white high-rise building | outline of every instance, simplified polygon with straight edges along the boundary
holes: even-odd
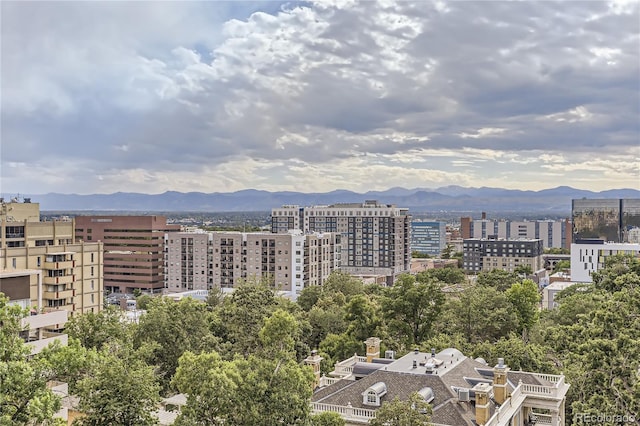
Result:
[[[328,232],[341,234],[343,249],[340,270],[355,275],[387,275],[387,283],[391,284],[397,275],[410,270],[411,247],[411,218],[407,208],[399,208],[394,205],[382,204],[374,200],[369,200],[362,203],[350,203],[322,206],[300,207],[295,204],[272,209],[272,233],[286,232],[291,229],[299,229],[305,232]]]
[[[265,232],[191,232],[169,233],[165,234],[165,293],[174,293],[195,290],[207,290],[217,287],[230,292],[241,280],[266,279],[276,288],[294,299],[303,288],[314,285],[322,285],[327,277],[340,265],[341,251],[340,236],[334,233],[314,233],[306,234],[294,230],[283,234],[276,234]]]

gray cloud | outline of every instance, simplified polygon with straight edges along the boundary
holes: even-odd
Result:
[[[60,190],[88,192],[188,190],[217,191],[254,187],[265,189],[330,190],[338,187],[427,186],[441,184],[491,184],[498,174],[514,187],[539,188],[564,184],[585,187],[638,186],[638,171],[622,167],[617,182],[607,172],[615,161],[639,159],[640,10],[637,2],[435,2],[403,2],[385,4],[375,2],[294,4],[218,2],[130,3],[62,3],[2,2],[2,191],[41,192]],[[557,175],[531,180],[541,168],[556,167]],[[595,152],[604,163],[595,164],[590,160]]]

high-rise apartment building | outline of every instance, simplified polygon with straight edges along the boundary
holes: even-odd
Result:
[[[483,215],[482,219],[473,219],[469,217],[465,217],[461,218],[461,226],[460,230],[463,239],[475,238],[479,238],[520,239],[518,238],[533,239],[542,239],[544,248],[570,248],[571,242],[571,222],[568,220],[545,220],[523,221],[499,220],[487,219]]]
[[[0,268],[7,273],[22,270],[42,270],[42,293],[39,300],[32,300],[32,305],[42,307],[45,311],[64,310],[74,313],[97,312],[103,308],[103,244],[98,242],[86,243],[74,241],[74,221],[63,222],[55,221],[40,222],[39,204],[28,202],[19,203],[15,200],[8,203],[2,202],[0,209]]]
[[[371,199],[361,204],[355,203],[338,204],[323,206],[302,207],[291,205],[273,209],[271,232],[276,233],[285,232],[289,229],[299,229],[305,232],[328,232],[341,234],[342,248],[341,270],[354,275],[387,275],[387,283],[391,284],[397,274],[410,271],[411,216],[406,208],[399,208],[394,205],[382,204]]]
[[[323,284],[325,280],[340,263],[341,248],[339,235],[332,233],[313,233],[305,234],[296,230],[281,234],[258,232],[245,233],[237,232],[185,232],[165,234],[165,292],[172,293],[193,290],[205,290],[215,288],[231,290],[241,281],[256,279],[264,279],[273,284],[274,287],[295,299],[297,295],[304,287]]]
[[[463,243],[463,268],[465,272],[470,274],[497,269],[501,269],[510,272],[514,272],[519,267],[523,267],[530,266],[532,273],[543,269],[543,247],[541,239],[509,239],[511,240],[489,238],[491,239],[465,239]]]
[[[164,287],[164,248],[165,232],[180,232],[180,226],[167,224],[166,217],[162,216],[76,216],[75,221],[75,236],[78,241],[92,242],[101,241],[104,246],[104,286],[106,291],[115,292],[131,293],[136,289],[152,293],[161,292]]]
[[[640,243],[640,199],[573,199],[572,204],[573,236],[574,241],[586,239],[600,239],[607,242],[628,243]]]
[[[444,222],[417,220],[411,221],[411,251],[426,254],[433,256],[439,256],[447,245],[446,223]]]

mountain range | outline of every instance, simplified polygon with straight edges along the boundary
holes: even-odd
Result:
[[[516,190],[484,187],[468,188],[457,186],[446,186],[435,189],[417,188],[413,189],[393,188],[383,191],[372,191],[361,193],[344,190],[337,190],[325,193],[273,192],[251,189],[228,193],[175,192],[171,191],[160,194],[149,194],[120,192],[109,194],[91,194],[85,195],[50,193],[38,195],[24,195],[34,202],[38,202],[42,211],[88,211],[209,212],[269,211],[273,208],[288,204],[304,206],[340,203],[361,203],[369,199],[408,208],[413,212],[459,211],[464,212],[496,211],[529,212],[546,212],[550,214],[571,214],[571,199],[588,198],[640,198],[640,189],[615,189],[598,192],[577,189],[565,186],[537,191]]]

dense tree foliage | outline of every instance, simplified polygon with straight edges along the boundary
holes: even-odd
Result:
[[[56,424],[53,416],[61,407],[60,398],[47,388],[47,382],[55,378],[49,370],[47,359],[43,356],[38,356],[30,361],[26,358],[31,352],[20,336],[21,326],[21,320],[27,313],[18,306],[8,304],[8,299],[0,292],[0,425],[5,426],[41,424]]]
[[[21,311],[0,298],[0,388],[0,425],[49,423],[60,402],[45,388],[46,381],[54,377],[69,382],[71,392],[79,396],[85,424],[152,424],[160,389],[166,394],[183,391],[189,398],[178,420],[178,425],[242,424],[341,425],[345,423],[332,412],[311,416],[309,402],[313,380],[311,369],[301,362],[315,348],[324,359],[320,371],[329,373],[336,362],[365,352],[364,340],[373,335],[382,339],[383,349],[395,349],[399,356],[416,346],[426,351],[456,347],[470,357],[482,357],[492,366],[502,357],[512,369],[565,375],[571,385],[567,403],[567,421],[576,413],[637,414],[640,410],[640,260],[627,256],[613,256],[605,268],[593,276],[594,284],[576,284],[557,295],[558,309],[540,312],[540,293],[536,284],[517,274],[500,271],[480,273],[472,283],[456,268],[447,268],[400,276],[394,286],[368,285],[344,273],[333,273],[326,285],[303,289],[296,304],[279,296],[271,285],[260,282],[243,283],[230,295],[212,291],[206,304],[189,299],[178,302],[160,297],[146,300],[148,310],[138,324],[127,323],[115,309],[76,317],[68,323],[69,346],[48,348],[27,363],[27,350],[18,335]],[[372,424],[424,424],[429,417],[419,401],[387,401]]]
[[[390,401],[384,402],[380,408],[376,412],[376,417],[368,423],[372,426],[426,426],[430,424],[430,416],[432,412],[431,404],[425,402],[422,397],[417,394],[413,394],[408,400],[400,401],[397,397]]]

